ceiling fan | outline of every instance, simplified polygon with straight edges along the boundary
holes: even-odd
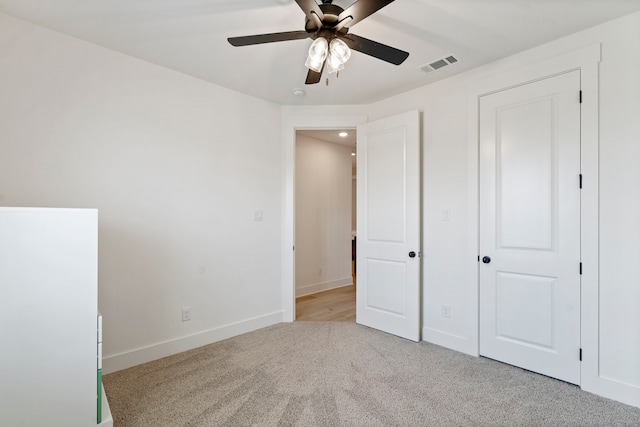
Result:
[[[329,73],[338,71],[344,68],[344,64],[349,58],[352,49],[398,66],[408,57],[410,53],[349,33],[349,28],[395,0],[357,0],[350,6],[345,9],[337,5],[332,4],[333,0],[322,0],[322,4],[318,4],[315,0],[295,0],[306,16],[305,30],[235,37],[228,38],[229,43],[234,46],[243,46],[310,38],[314,40],[309,50],[309,55],[305,64],[309,69],[305,83],[310,84],[318,83],[321,79],[322,73],[326,68]]]

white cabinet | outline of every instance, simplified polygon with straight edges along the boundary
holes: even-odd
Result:
[[[95,426],[97,422],[97,314],[97,251],[98,239],[97,210],[71,209],[0,208],[0,425],[16,427],[49,426],[80,427]]]

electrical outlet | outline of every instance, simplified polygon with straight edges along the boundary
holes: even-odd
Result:
[[[442,317],[446,318],[450,318],[451,316],[451,307],[447,305],[442,305],[441,312],[442,310]]]
[[[183,307],[182,310],[182,320],[183,322],[192,320],[191,319],[191,308],[189,307]]]

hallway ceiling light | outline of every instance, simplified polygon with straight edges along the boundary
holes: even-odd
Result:
[[[347,137],[349,134],[348,132],[344,131],[343,131],[338,134],[338,135],[343,138]]]

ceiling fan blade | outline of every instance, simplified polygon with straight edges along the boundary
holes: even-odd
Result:
[[[315,84],[319,83],[321,79],[322,73],[316,72],[312,70],[309,70],[305,81],[305,84],[309,85],[311,84]]]
[[[314,17],[312,15],[312,11],[321,21],[324,19],[324,15],[318,4],[317,4],[315,0],[296,0],[296,2],[305,14],[308,20],[314,21]]]
[[[406,60],[410,53],[359,36],[350,33],[340,37],[348,46],[352,49],[385,61],[395,65],[399,65]]]
[[[352,19],[345,25],[352,26],[394,1],[395,0],[359,0],[339,14],[338,18],[338,22],[342,21],[346,18],[351,17]]]
[[[305,31],[291,31],[289,32],[284,32],[255,35],[235,37],[231,37],[227,39],[230,44],[234,46],[243,46],[260,44],[284,41],[304,39],[308,38],[311,35]]]
[[[320,72],[317,72],[313,70],[309,69],[306,79],[305,84],[309,85],[310,84],[316,84],[320,82],[326,63],[326,59],[325,61],[322,65]]]

